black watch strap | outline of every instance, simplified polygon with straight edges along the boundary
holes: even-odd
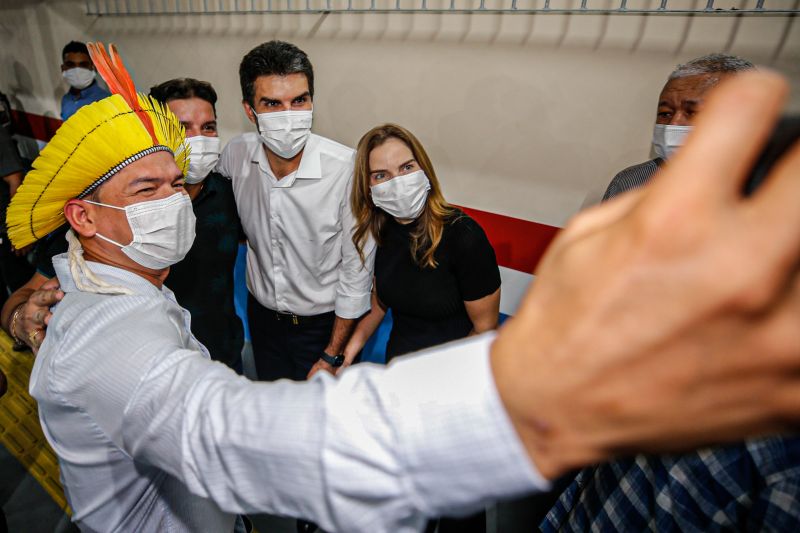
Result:
[[[344,362],[344,356],[340,355],[332,356],[322,351],[321,359],[333,367],[340,367]]]

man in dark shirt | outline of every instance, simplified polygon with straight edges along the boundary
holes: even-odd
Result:
[[[192,320],[192,331],[199,341],[208,348],[212,357],[241,372],[241,353],[244,341],[243,326],[234,309],[234,281],[233,274],[239,242],[245,239],[239,219],[230,181],[214,171],[220,151],[215,108],[217,94],[209,83],[189,78],[169,80],[152,88],[150,94],[156,99],[167,104],[185,128],[187,140],[191,147],[190,166],[186,176],[185,187],[191,198],[196,218],[196,240],[184,260],[173,266],[165,283],[174,291],[182,306],[191,312]]]
[[[2,223],[3,233],[5,233],[5,211],[10,199],[15,193],[22,181],[25,168],[23,163],[18,153],[13,139],[5,128],[0,127],[0,178],[5,186],[0,186],[0,215],[2,215]]]
[[[613,178],[603,197],[604,202],[626,191],[642,186],[647,183],[663,163],[682,142],[689,130],[696,114],[701,110],[706,92],[727,77],[738,72],[754,69],[752,62],[734,56],[722,54],[710,54],[690,61],[677,67],[670,75],[659,96],[656,125],[654,129],[652,145],[656,158],[624,169]]]
[[[172,266],[165,283],[175,294],[181,305],[191,312],[191,331],[208,349],[212,358],[240,371],[243,342],[243,326],[234,309],[234,288],[233,277],[234,265],[242,233],[230,182],[212,170],[219,152],[215,106],[217,96],[212,86],[205,82],[187,78],[167,81],[151,89],[151,96],[167,104],[185,127],[187,140],[191,147],[190,164],[185,187],[191,198],[196,218],[196,237],[192,248],[182,261]],[[64,235],[69,227],[65,226],[49,235],[38,244],[34,255],[37,271],[24,287],[12,295],[3,310],[3,326],[9,333],[13,314],[33,292],[55,275],[51,261],[53,256],[66,251],[67,245]],[[51,300],[38,302],[39,327],[49,313],[47,308],[55,302],[57,292],[52,291]],[[25,321],[20,319],[14,332],[19,340],[29,341]]]
[[[111,94],[97,84],[96,78],[96,71],[85,43],[75,41],[71,41],[62,49],[62,62],[61,69],[64,80],[69,84],[70,88],[61,100],[61,117],[64,121],[74,114],[80,107],[105,98]]]

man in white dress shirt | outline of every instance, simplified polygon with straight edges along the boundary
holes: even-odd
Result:
[[[192,244],[192,207],[181,186],[186,165],[181,131],[171,112],[135,95],[116,95],[82,110],[63,125],[39,157],[8,210],[9,237],[20,247],[67,221],[71,250],[53,261],[65,295],[52,316],[30,380],[45,434],[57,453],[73,517],[84,531],[232,531],[235,513],[262,511],[313,518],[328,532],[418,532],[428,517],[468,512],[492,500],[549,488],[549,479],[576,467],[635,450],[668,450],[786,427],[800,419],[800,337],[796,326],[800,311],[800,216],[795,201],[800,192],[800,146],[795,146],[752,198],[741,198],[740,184],[769,133],[787,91],[779,77],[766,73],[742,77],[712,99],[692,138],[653,187],[583,213],[557,238],[517,316],[500,331],[435,349],[421,356],[402,358],[387,368],[367,365],[350,369],[337,379],[324,372],[310,382],[253,383],[213,360],[190,333],[189,317],[161,282]],[[733,260],[739,268],[723,277],[717,274]],[[110,172],[106,158],[119,162]]]
[[[343,362],[341,355],[358,319],[369,310],[374,245],[370,242],[365,248],[366,262],[362,262],[351,238],[354,219],[350,205],[354,150],[329,139],[311,133],[313,109],[314,81],[312,66],[306,54],[294,45],[279,41],[271,41],[257,46],[244,57],[240,66],[240,78],[245,112],[257,131],[233,138],[220,156],[219,172],[231,178],[237,206],[248,243],[247,266],[248,314],[255,364],[259,379],[269,381],[284,378],[303,381],[314,366],[331,371]]]

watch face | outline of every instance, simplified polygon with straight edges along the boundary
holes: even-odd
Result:
[[[343,364],[345,359],[343,355],[339,355],[333,356],[323,353],[322,359],[332,366],[337,368]]]

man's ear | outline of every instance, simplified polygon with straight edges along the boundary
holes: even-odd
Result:
[[[97,230],[95,225],[94,212],[93,206],[81,200],[75,199],[71,199],[64,205],[64,213],[65,217],[75,233],[81,236],[89,238],[94,236]]]
[[[255,113],[250,103],[245,100],[242,100],[242,105],[246,115],[251,123],[256,124],[256,118],[254,114]]]

